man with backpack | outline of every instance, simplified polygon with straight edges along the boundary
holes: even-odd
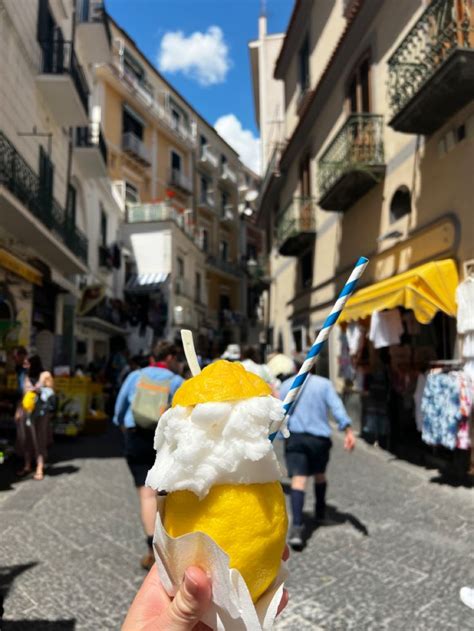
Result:
[[[162,340],[156,345],[150,366],[131,372],[126,378],[121,387],[116,400],[113,422],[124,431],[125,455],[139,495],[141,518],[148,546],[148,553],[141,559],[141,564],[144,569],[150,569],[154,561],[152,546],[156,514],[156,494],[154,490],[145,486],[145,480],[148,470],[153,466],[156,454],[153,446],[155,429],[160,417],[170,405],[173,395],[183,382],[182,377],[178,375],[179,365],[177,360],[178,348],[173,344]]]

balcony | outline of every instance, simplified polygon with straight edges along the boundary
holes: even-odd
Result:
[[[393,116],[389,125],[397,131],[414,134],[431,134],[444,124],[458,111],[474,99],[474,3],[456,0],[434,0],[423,13],[388,62],[389,72],[389,97]]]
[[[176,278],[175,283],[175,292],[176,296],[186,297],[192,300],[193,296],[191,285],[188,279],[182,278]]]
[[[248,277],[249,285],[253,287],[259,287],[263,289],[268,288],[271,282],[270,263],[268,257],[260,255],[255,259],[248,259],[245,264]]]
[[[222,164],[221,169],[219,177],[222,182],[226,182],[232,185],[237,185],[238,180],[236,172],[230,168],[228,164]]]
[[[284,143],[276,143],[274,147],[269,161],[267,167],[265,174],[261,183],[259,197],[261,200],[264,196],[269,187],[271,181],[273,177],[280,177],[279,165],[281,157],[284,147]]]
[[[200,166],[207,166],[212,169],[217,169],[219,164],[219,160],[217,154],[211,149],[209,145],[203,145],[200,149],[199,157],[198,158],[198,162]]]
[[[319,161],[318,178],[320,196],[319,203],[322,209],[342,211],[350,207],[359,199],[384,178],[385,171],[383,135],[383,116],[368,114],[354,114],[349,117]]]
[[[178,189],[186,194],[191,194],[193,190],[192,182],[191,178],[187,176],[178,169],[171,169],[169,173],[169,184],[174,187]]]
[[[233,223],[235,220],[235,215],[234,206],[230,204],[221,208],[220,216],[220,220],[227,223]]]
[[[207,264],[212,267],[220,271],[233,276],[238,277],[242,276],[242,271],[241,267],[237,264],[231,261],[225,260],[220,257],[216,257],[210,254],[207,258]]]
[[[202,190],[197,203],[198,208],[207,210],[212,211],[215,209],[215,202],[213,194],[209,192],[203,192]]]
[[[180,212],[169,203],[163,202],[162,203],[150,204],[131,203],[127,204],[127,224],[146,223],[168,221],[172,221],[188,236],[195,241],[195,231],[191,213],[187,212]]]
[[[76,128],[74,139],[74,157],[78,164],[82,172],[86,178],[100,178],[107,177],[107,148],[99,123],[91,123],[89,126]]]
[[[56,201],[46,194],[39,178],[2,132],[0,132],[0,214],[3,227],[27,246],[34,248],[39,254],[66,274],[85,273],[87,269],[88,243],[85,235],[67,220],[65,211]]]
[[[122,148],[124,152],[145,167],[149,167],[151,164],[151,151],[146,146],[142,140],[132,132],[125,132],[122,137]]]
[[[295,197],[281,214],[279,215],[277,227],[277,244],[279,253],[284,256],[297,256],[314,241],[316,233],[316,202],[314,198],[305,198]]]
[[[111,42],[112,40],[110,28],[102,0],[77,0],[76,11],[76,41],[80,47],[81,57],[87,64],[93,64],[109,63],[111,55]]]
[[[40,72],[36,78],[37,86],[44,100],[57,122],[62,126],[88,125],[88,103],[89,93],[86,80],[73,49],[72,41],[49,41],[40,43],[41,50],[40,61]]]

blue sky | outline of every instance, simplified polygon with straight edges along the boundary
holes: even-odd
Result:
[[[150,60],[154,61],[163,74],[190,103],[213,125],[221,119],[217,127],[220,132],[230,143],[239,145],[249,155],[241,157],[248,162],[252,161],[252,147],[256,146],[255,139],[258,135],[254,113],[248,48],[247,43],[257,36],[260,0],[106,0],[107,11],[127,31]],[[266,0],[269,33],[285,32],[293,5],[293,0]]]

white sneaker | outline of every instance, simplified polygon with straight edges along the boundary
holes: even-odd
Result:
[[[460,598],[463,603],[470,608],[474,610],[474,588],[466,587],[462,587],[460,590]]]

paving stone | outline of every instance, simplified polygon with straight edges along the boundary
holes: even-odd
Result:
[[[474,614],[459,601],[459,587],[474,584],[474,491],[431,483],[434,473],[397,460],[385,452],[360,445],[353,454],[344,454],[339,437],[335,437],[329,470],[328,502],[337,525],[315,529],[311,519],[314,499],[311,487],[306,497],[306,521],[311,535],[303,552],[292,554],[289,563],[291,574],[288,584],[291,601],[274,628],[295,631],[347,630],[376,631],[466,631],[474,628]],[[82,631],[119,629],[128,607],[144,576],[137,563],[144,549],[136,492],[114,433],[104,437],[80,438],[73,442],[56,445],[53,454],[55,461],[42,484],[29,479],[13,483],[11,490],[0,493],[0,547],[2,554],[0,589],[5,596],[5,618],[1,631]],[[281,457],[282,444],[275,446]]]

